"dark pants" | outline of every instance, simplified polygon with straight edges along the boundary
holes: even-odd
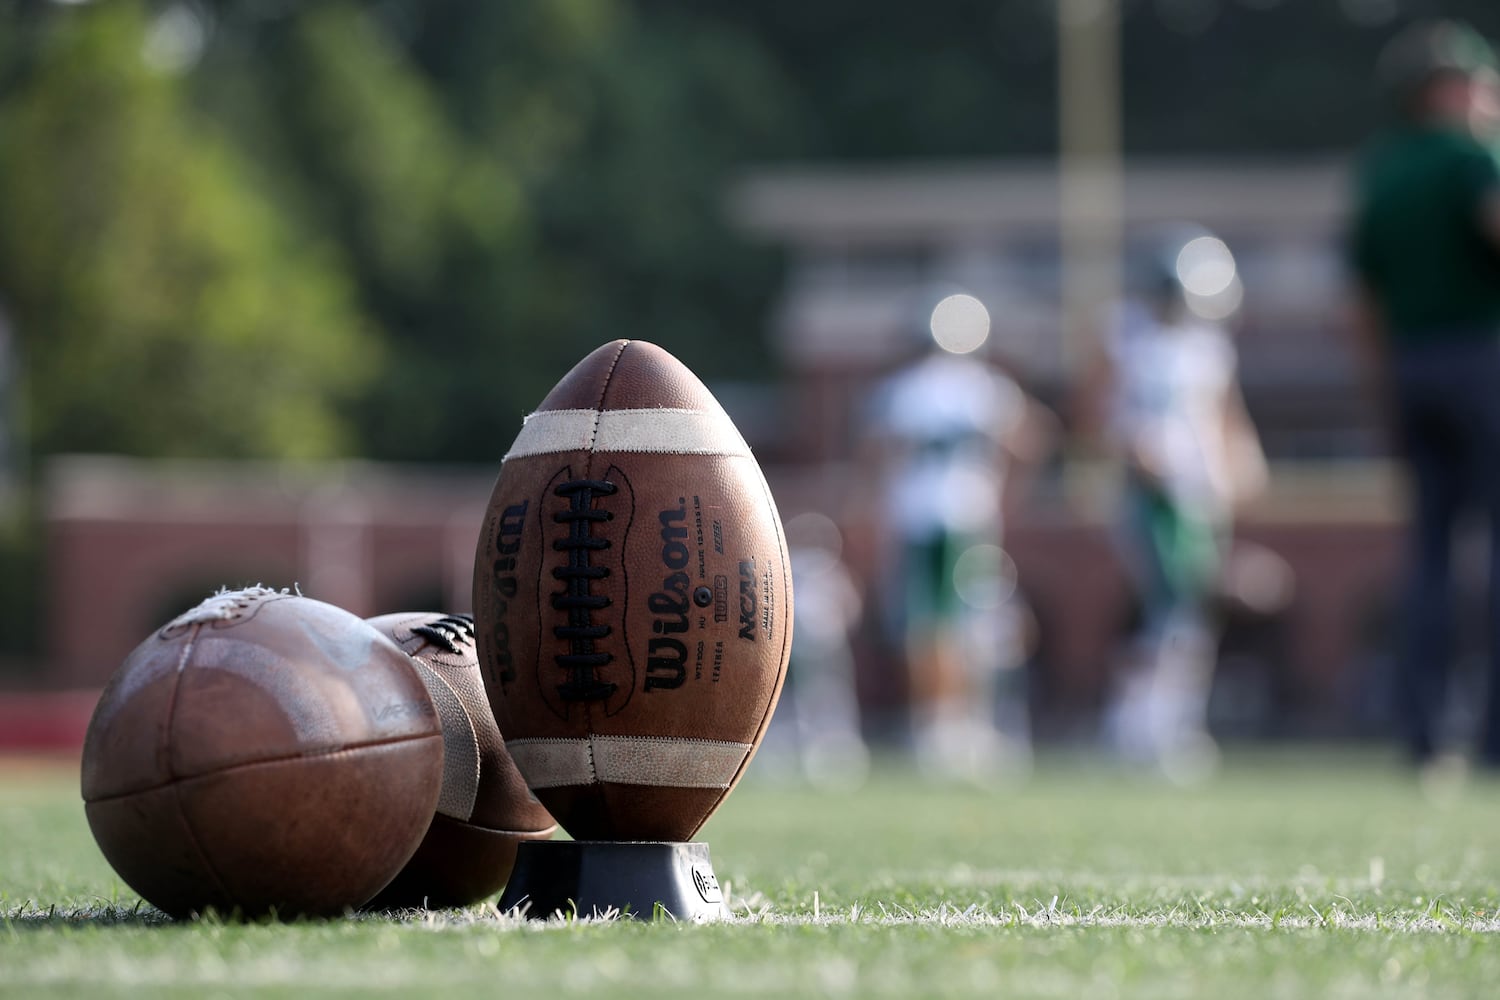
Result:
[[[1205,624],[1212,594],[1219,582],[1223,562],[1226,531],[1209,512],[1172,501],[1157,488],[1129,474],[1124,489],[1125,522],[1123,543],[1142,607],[1142,630],[1144,637],[1157,639],[1168,625],[1186,620]]]
[[[1490,589],[1488,601],[1489,682],[1482,720],[1480,755],[1487,764],[1500,765],[1500,338],[1477,338],[1396,349],[1393,362],[1398,429],[1414,492],[1414,509],[1410,527],[1410,562],[1404,599],[1404,629],[1398,663],[1398,710],[1413,757],[1422,761],[1439,749],[1440,724],[1447,693],[1454,605],[1451,560],[1454,523],[1465,509],[1476,506],[1490,525]]]

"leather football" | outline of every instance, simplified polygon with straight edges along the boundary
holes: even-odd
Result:
[[[227,914],[332,915],[364,904],[399,872],[417,848],[437,805],[443,769],[443,740],[433,702],[406,653],[360,618],[323,602],[264,588],[219,593],[172,621],[136,648],[111,678],[91,719],[82,756],[82,793],[90,829],[107,860],[126,883],[154,906],[179,917],[213,907]]]
[[[646,342],[621,340],[590,353],[560,381],[526,420],[503,462],[476,549],[474,600],[479,657],[486,689],[511,757],[539,799],[574,839],[684,841],[698,831],[741,777],[767,727],[784,678],[793,626],[790,570],[780,519],[763,474],[737,428],[699,379],[665,350]]]
[[[506,750],[480,678],[471,616],[433,613],[395,613],[368,620],[410,655],[433,700],[442,725],[444,748],[443,780],[435,814],[420,847],[395,880],[370,901],[370,908],[423,907],[435,908],[466,905],[500,893],[513,867],[520,840],[550,838],[557,824],[529,790]]]

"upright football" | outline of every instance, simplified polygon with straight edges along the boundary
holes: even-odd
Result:
[[[560,381],[525,422],[504,461],[487,510],[476,555],[474,601],[479,656],[486,690],[513,761],[552,816],[576,839],[687,840],[703,825],[741,776],[769,722],[784,678],[793,624],[790,572],[781,523],[764,476],[728,415],[694,374],[664,350],[646,342],[621,340],[593,351]]]

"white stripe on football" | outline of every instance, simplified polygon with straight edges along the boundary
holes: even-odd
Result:
[[[535,455],[575,451],[622,452],[749,457],[750,449],[728,416],[721,411],[652,408],[648,409],[594,410],[571,409],[538,411],[527,417],[506,459]]]
[[[505,747],[532,789],[608,783],[680,788],[728,788],[752,747],[748,743],[660,737],[595,736],[587,738],[524,738],[508,740]]]

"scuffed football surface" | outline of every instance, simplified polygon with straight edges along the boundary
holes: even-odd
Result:
[[[182,916],[208,908],[254,915],[335,914],[363,904],[392,879],[416,850],[436,806],[443,767],[443,738],[431,699],[406,653],[360,618],[322,602],[262,587],[218,594],[169,623],[132,652],[107,685],[90,723],[82,759],[82,790],[89,825],[106,859],[130,887],[168,914]]]
[[[528,784],[560,824],[576,839],[687,840],[702,826],[739,779],[770,719],[784,678],[792,627],[791,577],[779,518],[762,472],[729,417],[695,375],[663,349],[641,341],[615,341],[594,351],[565,376],[526,421],[502,465],[478,542],[474,594],[479,655],[485,685],[507,747]]]
[[[368,620],[371,624],[411,655],[438,711],[444,735],[444,774],[434,819],[416,853],[392,882],[368,904],[373,908],[462,906],[499,893],[510,875],[520,840],[549,838],[557,828],[554,820],[528,788],[506,750],[484,690],[478,664],[471,616],[433,613],[396,613]]]

